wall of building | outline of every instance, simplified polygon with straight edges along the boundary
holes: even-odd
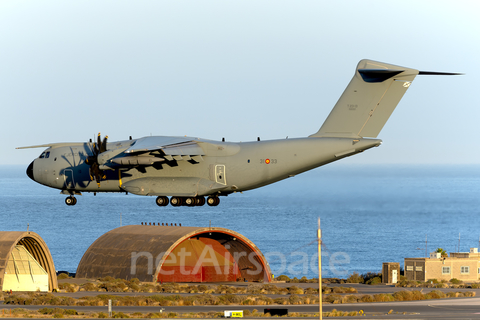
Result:
[[[452,258],[448,257],[446,258],[435,259],[421,258],[405,258],[404,267],[406,280],[427,281],[430,279],[444,280],[448,281],[455,278],[465,282],[480,281],[478,270],[480,267],[480,263],[477,257],[465,258]]]
[[[426,279],[449,280],[455,278],[464,281],[478,281],[478,271],[479,263],[477,258],[447,258],[443,259],[428,259],[426,262],[427,266],[426,271],[427,269]],[[449,273],[445,273],[446,270],[449,266]]]

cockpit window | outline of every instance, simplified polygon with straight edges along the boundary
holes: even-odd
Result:
[[[39,157],[40,159],[45,158],[45,154],[47,153],[43,152]]]
[[[48,152],[50,151],[46,152],[45,158],[49,158],[50,152]]]

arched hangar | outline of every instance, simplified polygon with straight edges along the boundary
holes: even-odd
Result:
[[[154,225],[131,225],[114,229],[101,236],[87,250],[81,260],[76,273],[76,278],[96,278],[108,276],[125,279],[137,278],[142,281],[157,282],[219,282],[242,281],[258,281],[269,282],[271,278],[270,268],[265,258],[258,248],[247,238],[236,232],[228,229],[211,227],[204,228],[196,227],[166,226]]]
[[[43,292],[52,291],[58,288],[55,266],[49,250],[43,239],[37,234],[33,232],[9,231],[0,231],[0,290],[5,291],[41,291]]]

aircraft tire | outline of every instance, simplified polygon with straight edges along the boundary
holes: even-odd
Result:
[[[210,196],[209,196],[207,200],[207,204],[210,206],[218,206],[219,202],[220,204],[220,199],[218,197]]]
[[[65,199],[65,203],[69,206],[72,206],[76,204],[76,202],[77,202],[75,197],[71,196],[70,196]]]
[[[190,206],[195,206],[196,202],[196,199],[193,197],[188,197],[184,198],[184,202],[183,200],[184,205],[188,206],[192,207]]]
[[[201,206],[205,205],[206,201],[204,197],[196,197],[195,200],[195,206]]]
[[[156,204],[159,206],[164,207],[162,206],[167,206],[169,204],[169,200],[168,197],[164,196],[158,196],[156,199]]]
[[[171,205],[176,207],[181,206],[183,202],[181,197],[171,197],[170,202]]]

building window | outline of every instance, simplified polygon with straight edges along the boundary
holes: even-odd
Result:
[[[407,266],[406,269],[406,271],[413,271],[413,266]]]
[[[442,274],[450,274],[450,268],[449,266],[447,267],[442,267]]]
[[[421,266],[416,266],[415,269],[415,271],[423,271],[423,267]]]
[[[461,269],[461,274],[469,274],[469,266],[462,266]]]
[[[478,268],[478,274],[480,274],[480,268]]]

